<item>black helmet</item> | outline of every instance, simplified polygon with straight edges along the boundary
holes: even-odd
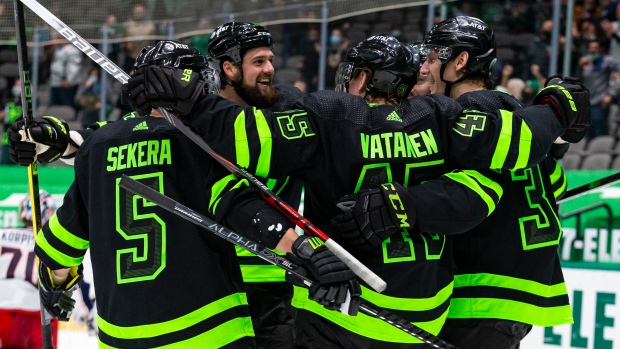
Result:
[[[357,73],[361,69],[368,69],[371,73],[371,78],[366,88],[367,92],[375,92],[395,96],[397,100],[407,97],[416,82],[420,64],[419,57],[409,45],[400,43],[396,38],[386,35],[377,35],[364,40],[349,50],[343,61],[339,66],[336,76],[336,89],[342,91],[348,89],[348,83]]]
[[[134,65],[134,69],[149,65],[154,65],[186,69],[191,69],[192,71],[200,73],[201,77],[207,81],[206,87],[209,93],[219,91],[220,86],[219,81],[219,77],[208,65],[206,58],[195,48],[191,46],[177,41],[169,40],[163,40],[152,46],[147,46],[142,49],[135,61]]]
[[[246,22],[230,22],[219,26],[215,30],[212,34],[207,44],[207,55],[210,66],[214,69],[221,71],[221,63],[226,60],[230,60],[238,66],[241,66],[242,60],[244,55],[249,49],[266,46],[271,49],[273,46],[273,39],[270,32],[260,25]]]
[[[413,50],[414,52],[418,54],[422,63],[426,60],[426,52],[424,49],[423,41],[414,41],[416,42],[409,43],[409,45]]]
[[[467,16],[456,16],[436,24],[426,35],[424,39],[424,47],[427,54],[431,50],[437,50],[442,64],[444,64],[464,51],[469,53],[469,58],[467,64],[468,74],[481,73],[487,76],[491,74],[491,69],[496,57],[496,44],[494,32],[487,24],[478,18]]]

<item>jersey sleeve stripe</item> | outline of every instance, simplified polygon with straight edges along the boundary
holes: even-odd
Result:
[[[209,203],[209,211],[213,214],[215,214],[219,201],[223,195],[229,183],[237,178],[233,173],[232,173],[219,180],[212,186],[211,191],[211,197]]]
[[[487,204],[488,210],[487,216],[491,214],[496,208],[496,204],[503,193],[501,187],[496,184],[492,185],[493,181],[479,174],[477,175],[473,175],[474,171],[468,171],[469,173],[460,171],[447,174],[445,176],[456,182],[460,183],[472,190]],[[498,196],[497,199],[492,198],[486,190],[482,186],[490,189]]]
[[[531,130],[524,120],[521,123],[521,129],[519,141],[519,155],[518,153],[515,169],[526,168],[529,160],[530,155],[530,151],[532,143],[532,134]]]
[[[271,132],[268,124],[263,113],[259,110],[255,108],[254,110],[255,118],[256,125],[261,146],[261,149],[256,169],[256,175],[262,177],[267,177],[269,174],[271,162],[271,157],[273,146],[273,140]]]
[[[35,241],[36,245],[50,258],[57,263],[61,265],[66,267],[70,267],[78,265],[82,263],[84,257],[83,256],[75,258],[67,255],[61,252],[52,246],[47,240],[43,232],[38,234]]]
[[[500,134],[497,142],[496,149],[492,157],[491,168],[502,168],[507,158],[512,138],[513,126],[513,115],[511,112],[504,110],[500,110],[501,114],[502,124]]]
[[[242,168],[249,168],[250,157],[249,146],[245,123],[245,113],[241,112],[235,120],[234,125],[235,143],[236,159],[236,163]]]
[[[49,219],[48,226],[50,230],[57,238],[65,243],[69,246],[75,249],[80,250],[84,250],[88,249],[89,245],[89,241],[81,238],[75,235],[62,226],[58,220],[57,214],[55,214]]]

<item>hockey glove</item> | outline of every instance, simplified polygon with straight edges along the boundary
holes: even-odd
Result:
[[[41,262],[39,264],[39,290],[41,303],[51,316],[57,318],[61,321],[68,321],[75,306],[75,301],[72,297],[72,292],[78,289],[82,276],[83,268],[81,264],[78,266],[72,267],[66,280],[61,285],[55,285],[52,274],[54,272]]]
[[[558,77],[552,77],[547,80],[544,88],[537,94],[534,100],[534,104],[550,104],[557,110],[560,115],[561,122],[566,130],[561,139],[567,142],[576,143],[580,141],[584,136],[590,124],[590,97],[588,88],[579,79],[568,77],[562,79]]]
[[[311,237],[301,235],[293,244],[292,249],[293,253],[287,253],[287,257],[294,263],[304,267],[295,271],[316,281],[309,288],[309,298],[321,304],[326,308],[332,310],[340,310],[349,315],[356,315],[359,307],[361,292],[360,286],[353,271],[328,249],[318,237]],[[292,274],[288,274],[287,281],[304,286]],[[340,308],[344,305],[348,305],[345,310]]]
[[[350,243],[363,250],[368,250],[378,246],[393,234],[404,229],[412,228],[415,222],[416,215],[411,198],[405,187],[397,183],[384,184],[378,189],[362,189],[358,193],[346,196],[340,199],[337,205],[344,213],[333,218],[331,222],[340,229],[343,237]]]
[[[153,65],[139,68],[123,87],[122,96],[122,102],[127,103],[141,116],[148,116],[153,108],[169,108],[182,115],[189,114],[198,97],[202,94],[205,83],[205,79],[200,74],[189,69],[156,66]]]
[[[7,132],[10,158],[13,162],[24,166],[28,166],[36,160],[40,163],[50,163],[55,161],[69,152],[71,143],[76,147],[80,147],[70,139],[68,124],[63,120],[52,116],[39,117],[34,119],[32,125],[26,130],[24,118],[13,123]]]

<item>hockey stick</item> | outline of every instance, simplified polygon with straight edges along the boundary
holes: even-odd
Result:
[[[209,231],[226,240],[251,252],[264,260],[300,277],[309,288],[313,281],[295,271],[299,267],[285,258],[274,253],[268,249],[232,231],[224,226],[185,206],[146,185],[127,176],[123,175],[118,185],[123,188],[146,199],[164,209]],[[402,318],[383,309],[376,310],[362,302],[358,309],[365,314],[377,318],[390,324],[418,339],[439,349],[459,349]]]
[[[21,87],[21,93],[22,111],[26,129],[30,127],[33,122],[32,99],[31,92],[30,71],[28,68],[28,61],[26,41],[24,13],[23,4],[18,0],[14,0],[14,11],[16,34],[16,45],[18,60],[18,64]],[[39,189],[38,174],[38,165],[36,161],[28,166],[28,176],[31,206],[32,210],[32,220],[35,240],[41,225],[41,215]],[[41,326],[43,349],[54,349],[52,337],[51,318],[41,302]],[[37,284],[38,289],[41,286]],[[26,132],[28,138],[28,133]]]
[[[246,179],[257,187],[268,202],[279,210],[306,232],[311,235],[317,236],[323,240],[328,248],[346,264],[357,275],[376,291],[380,292],[384,291],[387,285],[383,280],[318,228],[282,200],[261,182],[248,172],[214,152],[205,141],[163,108],[157,109],[163,117],[231,172]],[[65,24],[53,14],[35,0],[20,0],[29,8],[78,48],[122,83],[126,83],[130,76]]]
[[[556,201],[558,204],[579,197],[597,189],[601,189],[614,184],[620,182],[620,172],[613,174],[608,176],[591,182],[567,191],[562,199]]]

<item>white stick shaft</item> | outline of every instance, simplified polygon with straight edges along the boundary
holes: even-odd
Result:
[[[115,78],[124,84],[129,79],[129,75],[79,35],[65,24],[61,20],[35,0],[19,0],[52,27],[55,29],[75,46],[83,52]]]
[[[19,0],[28,7],[90,58],[123,84],[127,82],[130,76],[126,73],[99,51],[65,24],[53,14],[35,0]],[[382,292],[386,287],[386,283],[369,269],[360,262],[332,239],[328,239],[325,243],[329,249],[354,271],[353,272],[368,284],[372,288],[378,292]],[[175,124],[174,119],[164,108],[158,108],[158,111],[170,122],[182,131],[185,129],[189,130],[183,123]],[[198,137],[189,137],[200,145],[204,142],[201,138],[199,142],[194,139]]]
[[[346,265],[350,267],[352,271],[368,284],[371,288],[380,293],[384,291],[387,286],[386,282],[374,273],[331,238],[325,240],[325,244],[331,252],[343,261]]]

